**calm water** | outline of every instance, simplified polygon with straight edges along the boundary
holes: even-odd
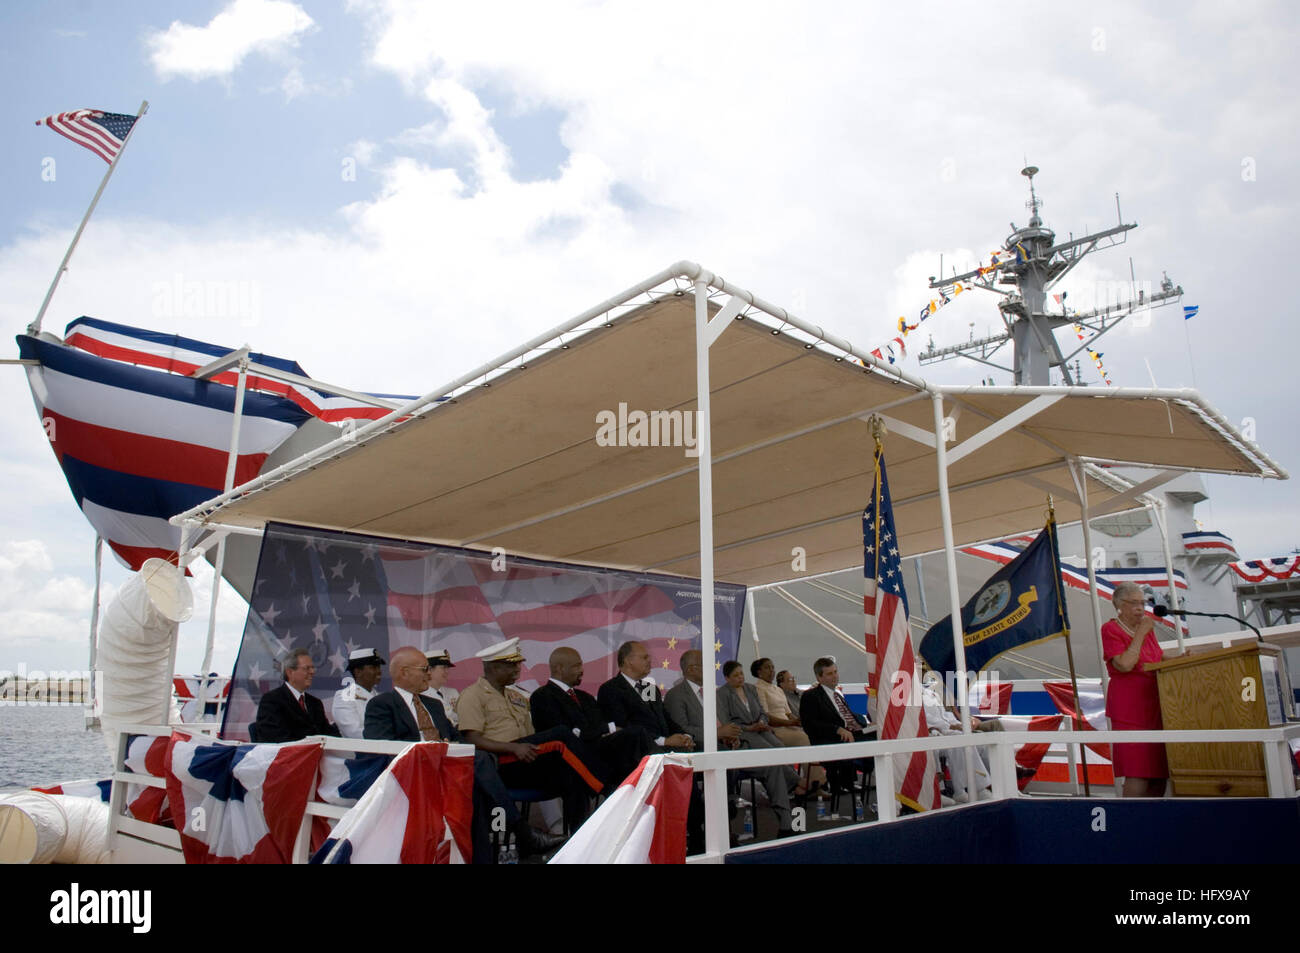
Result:
[[[0,705],[0,790],[51,785],[66,781],[85,779],[100,780],[110,776],[112,761],[99,729],[88,731],[83,728],[83,709],[81,705],[65,706],[24,706]]]

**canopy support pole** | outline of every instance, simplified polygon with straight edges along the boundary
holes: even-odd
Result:
[[[1152,507],[1152,513],[1160,534],[1167,578],[1169,608],[1174,611],[1180,609],[1180,601],[1178,596],[1171,552],[1168,537],[1168,524],[1165,500],[1157,500]],[[1185,651],[1182,618],[1175,615],[1172,616],[1179,653]]]
[[[1074,483],[1079,504],[1089,590],[1093,637],[1096,643],[1101,674],[1103,697],[1108,689],[1108,676],[1100,634],[1101,616],[1098,589],[1090,533],[1090,516],[1085,473],[1081,463],[1072,456],[1068,462],[1070,473]]]
[[[959,699],[963,734],[968,735],[972,733],[968,678],[963,637],[960,596],[955,558],[955,549],[948,481],[948,467],[942,394],[934,393],[932,399],[939,498],[940,502],[949,593],[955,663],[957,667],[955,689]],[[964,750],[970,803],[978,800],[978,784],[975,766],[975,748],[967,745]],[[884,711],[878,703],[878,711]]]
[[[200,719],[205,711],[214,646],[216,622],[220,592],[223,576],[227,537],[223,535],[218,544],[211,591],[208,625],[198,693],[198,710]],[[245,355],[238,360],[239,367],[233,414],[231,439],[223,490],[227,492],[233,487],[239,453],[239,442],[248,371],[250,362],[245,345]]]
[[[753,594],[752,590],[747,589],[746,598],[747,613],[749,618],[751,635],[754,647],[755,654],[755,658],[761,657],[760,652],[760,641],[757,624]]]
[[[710,351],[712,342],[732,320],[719,318],[719,327],[711,329],[708,317],[708,282],[698,278],[694,282],[696,330],[696,360],[698,431],[699,541],[701,600],[701,645],[703,672],[703,732],[705,753],[717,752],[717,725],[715,629],[712,474]],[[725,770],[710,768],[704,772],[706,853],[721,860],[729,848]]]

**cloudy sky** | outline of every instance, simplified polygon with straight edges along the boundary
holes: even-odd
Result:
[[[0,320],[15,335],[31,320],[105,165],[33,120],[86,105],[124,113],[150,104],[45,320],[53,332],[82,314],[295,358],[317,378],[363,389],[420,394],[676,261],[686,257],[856,342],[885,343],[899,314],[916,314],[939,262],[970,268],[1027,219],[1023,164],[1036,163],[1045,223],[1062,235],[1113,225],[1118,191],[1125,219],[1141,224],[1125,246],[1090,257],[1064,286],[1079,304],[1128,288],[1130,256],[1139,285],[1156,286],[1165,270],[1201,312],[1187,323],[1176,305],[1130,321],[1104,339],[1105,364],[1115,385],[1194,386],[1292,473],[1299,464],[1293,405],[1294,305],[1269,279],[1286,273],[1296,234],[1300,127],[1291,60],[1300,44],[1300,15],[1290,3],[1088,5],[529,3],[499,5],[259,0],[101,5],[85,1],[0,7],[0,118],[8,132],[0,159]],[[93,541],[43,438],[21,370],[1,371],[0,669],[84,667]],[[1233,537],[1244,558],[1284,555],[1300,544],[1298,484],[1213,477],[1200,519]],[[939,346],[998,330],[992,297],[967,295],[924,326]],[[219,313],[171,303],[166,288],[194,281],[236,285],[246,293]],[[230,669],[245,611],[237,597],[225,599],[215,667]],[[961,360],[919,368],[912,352],[903,366],[936,381],[979,380],[987,369]],[[186,625],[178,668],[198,668],[205,623]],[[106,573],[106,596],[126,578],[114,564]],[[211,574],[198,576],[195,599],[206,606]],[[1083,380],[1101,383],[1085,360]]]

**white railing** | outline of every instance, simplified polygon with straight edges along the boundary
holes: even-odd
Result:
[[[207,722],[165,726],[151,725],[130,725],[123,728],[119,737],[112,781],[109,817],[109,845],[116,850],[123,835],[142,841],[156,851],[162,850],[174,853],[176,862],[182,862],[180,835],[174,828],[138,820],[126,813],[127,784],[166,789],[166,779],[129,771],[124,767],[129,736],[169,737],[175,731],[196,735],[214,735],[221,725]],[[303,740],[322,742],[325,755],[334,752],[350,755],[356,753],[399,754],[412,743],[401,742],[313,736]],[[309,857],[312,817],[323,817],[336,821],[349,811],[347,807],[309,799],[293,850],[293,863],[306,863]],[[320,783],[319,770],[311,788],[314,797]]]
[[[1020,797],[1015,766],[1015,749],[1025,743],[1084,744],[1163,743],[1260,743],[1263,749],[1269,798],[1295,798],[1297,794],[1290,739],[1300,737],[1300,723],[1265,729],[1134,731],[1093,731],[1067,734],[1068,741],[1057,732],[982,732],[969,735],[934,736],[922,739],[860,742],[832,745],[753,749],[686,755],[695,770],[708,777],[716,772],[774,765],[814,762],[826,763],[872,757],[878,793],[894,790],[893,755],[923,750],[934,751],[972,747],[985,749],[988,759],[993,801]],[[180,863],[180,834],[174,829],[124,816],[128,783],[165,789],[165,779],[124,770],[128,735],[169,736],[175,730],[195,734],[212,734],[219,726],[205,723],[173,726],[127,726],[119,737],[110,804],[109,844],[116,849],[119,837],[127,836],[175,853]],[[321,740],[325,752],[399,754],[411,743],[315,736],[306,740]],[[294,847],[293,863],[307,863],[312,819],[317,816],[338,820],[349,808],[311,800],[308,804]],[[883,823],[898,818],[895,798],[879,795],[877,820],[863,823]],[[690,857],[690,862],[721,863],[725,853],[710,852]],[[722,811],[708,816],[705,824],[730,826],[724,801]],[[821,833],[830,834],[846,830],[841,826]],[[319,774],[313,783],[313,793],[319,784]]]
[[[878,795],[877,821],[861,823],[881,823],[898,819],[895,798],[882,793],[894,791],[893,755],[915,751],[975,748],[986,749],[992,790],[991,801],[1025,796],[1018,789],[1015,765],[1015,749],[1027,743],[1066,743],[1071,750],[1078,744],[1171,743],[1262,743],[1269,798],[1296,798],[1297,792],[1293,757],[1289,741],[1300,736],[1300,723],[1270,728],[1222,730],[1091,731],[1067,733],[1068,742],[1057,732],[980,732],[969,735],[949,735],[915,739],[847,743],[831,745],[752,749],[686,755],[696,771],[705,775],[707,785],[715,772],[787,764],[814,762],[826,763],[872,758]],[[721,863],[727,851],[694,855],[688,859],[693,863]],[[725,802],[721,811],[706,816],[706,825],[729,826]],[[842,826],[818,834],[838,833],[846,828]]]

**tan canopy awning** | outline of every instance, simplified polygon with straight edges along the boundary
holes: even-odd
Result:
[[[932,392],[942,392],[948,425],[949,478],[955,539],[959,545],[1041,527],[1050,491],[1061,523],[1080,519],[1069,459],[1269,476],[1285,476],[1191,392],[1140,392],[1077,388],[931,388],[865,367],[751,308],[729,326],[710,350],[716,578],[754,585],[859,565],[863,562],[861,514],[873,484],[872,440],[866,416],[881,413],[889,429],[883,443],[903,556],[942,548]],[[668,292],[512,369],[373,436],[337,446],[304,469],[250,485],[243,495],[197,514],[206,522],[256,526],[274,520],[573,562],[699,575],[697,459],[683,443],[696,436],[695,318],[693,294]],[[1085,479],[1091,512],[1135,506],[1121,482],[1093,467]],[[638,411],[659,437],[678,437],[676,446],[639,446]],[[620,421],[627,423],[620,445],[605,445]]]

